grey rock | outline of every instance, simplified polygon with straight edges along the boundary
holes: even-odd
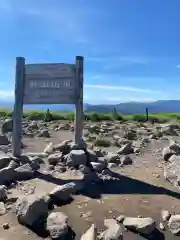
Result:
[[[48,161],[50,165],[55,165],[62,160],[63,156],[62,153],[55,153],[50,155],[49,154]]]
[[[47,129],[43,129],[42,131],[41,129],[37,136],[39,137],[43,137],[48,138],[50,137],[50,134],[48,130]]]
[[[179,162],[180,164],[180,156],[174,155],[174,154],[171,156],[170,157],[168,160],[168,162],[173,163],[174,162],[178,163]]]
[[[46,228],[48,231],[51,238],[52,239],[66,239],[69,229],[68,220],[68,216],[61,212],[54,212],[49,214],[47,219]]]
[[[2,152],[0,152],[0,169],[7,167],[10,162],[12,158],[12,157]]]
[[[80,182],[72,182],[59,186],[58,186],[53,190],[49,194],[52,199],[56,201],[54,202],[61,201],[65,201],[65,202],[69,200],[70,198],[71,200],[71,195],[76,193],[76,192],[81,190],[85,187],[84,186],[83,182],[79,181]]]
[[[104,158],[108,163],[114,163],[119,164],[120,162],[120,158],[118,154],[117,153],[113,153],[109,152]]]
[[[10,168],[6,167],[7,168],[0,169],[0,184],[2,184],[9,183],[15,179],[15,177],[14,170]]]
[[[169,149],[173,151],[175,154],[179,155],[180,153],[180,145],[175,142],[171,142],[169,146]]]
[[[47,215],[48,211],[49,198],[46,196],[38,196],[34,194],[32,195],[26,196],[22,196],[24,197],[18,199],[16,205],[16,212],[17,218],[20,224],[26,225],[32,227],[39,219],[43,218]]]
[[[7,198],[7,193],[5,189],[5,186],[1,185],[0,186],[0,202],[5,201]]]
[[[1,132],[4,134],[5,133],[12,132],[13,130],[13,120],[11,119],[6,119],[3,123],[1,128]]]
[[[14,180],[27,180],[33,177],[34,177],[35,171],[32,166],[33,165],[31,165],[27,163],[28,164],[25,164],[15,169],[14,170]]]
[[[168,227],[172,234],[176,235],[180,234],[180,215],[172,215],[169,220],[168,225]]]
[[[9,145],[10,143],[10,142],[6,136],[4,135],[0,135],[0,145]]]
[[[130,154],[134,152],[132,145],[132,143],[129,143],[124,145],[116,152],[119,154],[125,154],[123,155],[127,154]]]
[[[80,165],[87,165],[87,157],[86,153],[82,150],[72,150],[69,154],[67,160],[67,165],[69,166],[76,167]]]
[[[91,164],[93,168],[96,172],[100,172],[107,167],[107,163],[104,161],[100,161],[100,160],[97,162],[91,162]]]
[[[172,163],[170,163],[164,167],[164,176],[166,180],[167,180],[175,186],[178,186],[180,182],[179,183],[180,177],[180,164],[179,157],[176,158],[175,157]]]
[[[122,165],[129,165],[133,163],[132,158],[130,156],[126,155],[122,156],[121,156],[120,160]]]
[[[79,171],[84,174],[88,174],[92,171],[91,170],[88,166],[82,165],[79,166]]]
[[[146,218],[140,218],[126,217],[123,222],[123,224],[126,228],[131,230],[131,229],[136,231],[142,234],[143,234],[147,235],[152,233],[155,229],[156,227],[156,222],[151,218],[150,217]]]
[[[109,240],[121,240],[123,239],[122,230],[121,226],[119,225],[115,219],[105,219],[104,222],[104,224],[107,228],[107,230],[106,230],[100,234],[100,239]]]
[[[162,153],[163,159],[164,161],[168,161],[170,157],[174,154],[174,151],[168,147],[164,147],[166,148],[163,148]]]
[[[88,149],[87,153],[88,151],[88,157],[90,162],[96,162],[97,161],[97,157],[95,152],[92,150]]]
[[[92,224],[90,228],[81,236],[80,240],[96,240],[98,235],[97,234],[97,229],[95,225],[96,224]]]
[[[108,163],[108,168],[114,168],[118,167],[118,164],[114,163]]]
[[[70,152],[71,146],[72,141],[70,140],[66,140],[64,141],[63,141],[59,144],[54,145],[54,147],[53,147],[55,151],[59,151],[63,153],[64,154],[68,154]]]

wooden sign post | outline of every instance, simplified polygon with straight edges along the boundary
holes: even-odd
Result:
[[[54,64],[25,64],[25,59],[19,56],[16,60],[16,70],[15,93],[15,101],[13,119],[13,154],[15,157],[19,157],[21,153],[21,141],[22,131],[21,126],[23,110],[23,104],[75,104],[76,109],[75,116],[75,142],[79,147],[82,141],[83,127],[83,57],[77,56],[75,64],[56,63]]]

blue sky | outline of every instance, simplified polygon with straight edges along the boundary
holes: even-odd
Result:
[[[85,60],[84,71],[84,101],[90,103],[116,103],[130,101],[151,101],[161,99],[180,99],[180,33],[179,29],[180,21],[180,1],[177,0],[105,0],[9,0],[0,0],[0,99],[5,99],[13,97],[15,65],[15,57],[20,56],[25,57],[28,63],[39,62],[62,62],[73,63],[76,55],[83,55]]]

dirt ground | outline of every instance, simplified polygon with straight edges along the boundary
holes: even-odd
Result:
[[[180,214],[180,192],[169,184],[163,177],[163,167],[160,160],[161,152],[161,148],[166,145],[166,141],[153,140],[151,144],[146,148],[140,156],[133,156],[133,165],[115,168],[114,171],[120,180],[108,181],[102,185],[98,186],[93,185],[85,191],[83,195],[74,196],[74,200],[70,204],[60,207],[55,207],[54,211],[61,211],[65,213],[69,216],[69,222],[76,234],[76,239],[79,240],[81,235],[92,223],[96,223],[99,230],[103,229],[103,223],[105,218],[109,218],[116,217],[123,213],[126,216],[135,216],[151,217],[157,221],[157,228],[159,228],[159,224],[161,220],[161,210],[168,210],[172,213]],[[0,217],[0,221],[1,231],[0,240],[11,240],[9,239],[21,240],[25,239],[27,240],[48,239],[48,237],[43,235],[43,233],[39,233],[39,236],[17,222],[14,207],[6,215]],[[23,140],[27,147],[22,151],[27,152],[42,152],[48,142],[58,143],[65,139],[72,139],[73,137],[72,133],[67,131],[60,131],[58,132],[51,132],[51,139],[31,139],[26,138]],[[51,179],[34,179],[27,182],[35,187],[35,192],[40,194],[51,191],[56,185]],[[167,230],[163,231],[159,231],[149,239],[158,239],[156,240],[166,239],[171,240],[180,238],[174,236]],[[124,234],[124,240],[148,239],[126,230]],[[74,179],[76,176],[69,176],[68,173],[62,173],[62,179]],[[17,196],[17,189],[12,189],[8,196],[12,196],[12,199]],[[9,223],[10,227],[7,231],[2,228],[3,223]],[[108,151],[116,151],[115,147],[111,148],[108,148]]]

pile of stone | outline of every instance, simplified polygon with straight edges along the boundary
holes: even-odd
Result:
[[[162,150],[162,154],[164,162],[164,177],[176,187],[179,187],[180,185],[180,144],[179,144],[174,141],[170,140],[170,144]]]

